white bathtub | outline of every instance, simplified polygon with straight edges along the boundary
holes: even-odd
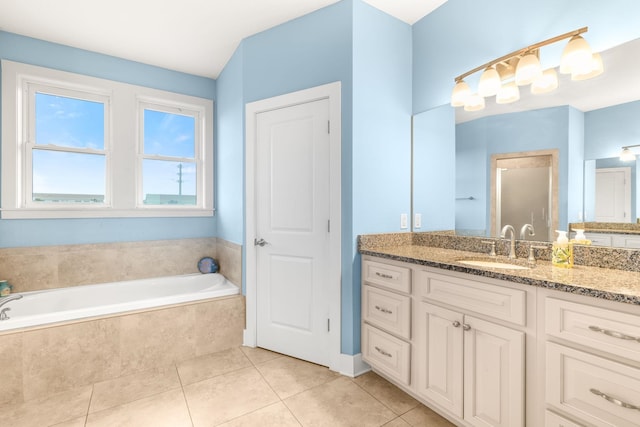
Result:
[[[11,308],[6,313],[10,319],[0,321],[0,331],[29,327],[125,312],[239,294],[239,288],[220,274],[203,274],[192,274],[71,287],[40,291],[24,292],[21,299],[10,301],[4,305],[0,309]]]

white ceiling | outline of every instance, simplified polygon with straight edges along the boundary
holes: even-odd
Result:
[[[242,39],[337,2],[337,0],[92,0],[0,0],[0,30],[45,40],[205,77],[217,78]],[[363,0],[375,7],[410,24],[415,23],[447,0]]]

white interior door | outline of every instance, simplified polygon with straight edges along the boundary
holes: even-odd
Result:
[[[596,169],[595,221],[599,222],[631,222],[631,195],[630,168],[626,167],[622,168],[604,168]]]
[[[259,113],[256,118],[256,206],[257,334],[256,338],[258,346],[323,365],[329,366],[329,308],[327,290],[329,281],[330,185],[329,100],[319,100]]]

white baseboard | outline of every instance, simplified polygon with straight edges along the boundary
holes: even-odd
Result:
[[[255,334],[254,332],[244,328],[243,333],[243,346],[250,347],[256,347],[257,343],[256,342]]]
[[[340,354],[339,365],[340,366],[332,367],[332,370],[338,371],[340,374],[351,377],[356,377],[365,373],[371,370],[370,366],[364,362],[363,362],[361,353],[354,355]]]

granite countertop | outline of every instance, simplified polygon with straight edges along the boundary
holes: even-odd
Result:
[[[522,270],[472,266],[463,264],[458,261],[466,259],[485,260],[493,260],[510,263],[514,262],[503,256],[491,257],[479,253],[410,244],[404,245],[373,248],[361,248],[359,253],[405,262],[497,279],[506,280],[512,282],[558,290],[571,293],[631,304],[640,305],[640,272],[636,272],[595,267],[576,265],[570,269],[554,267],[549,261],[538,261],[536,267]],[[526,266],[526,259],[519,258],[515,263]]]

